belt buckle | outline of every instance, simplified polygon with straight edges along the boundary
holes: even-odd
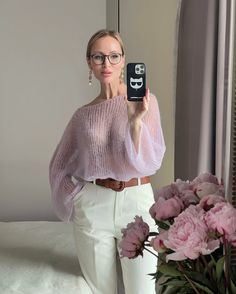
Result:
[[[119,181],[119,186],[118,187],[114,186],[110,188],[113,190],[119,192],[124,190],[125,186],[125,182],[123,181]]]

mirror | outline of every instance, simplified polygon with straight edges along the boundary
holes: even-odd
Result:
[[[174,113],[176,109],[179,116],[184,117],[178,105],[188,106],[188,97],[194,96],[194,102],[191,106],[191,115],[197,116],[202,112],[206,118],[208,108],[202,105],[203,111],[195,111],[201,93],[194,90],[190,91],[190,82],[186,85],[185,80],[192,76],[191,84],[196,87],[195,76],[202,77],[208,74],[207,69],[196,71],[198,52],[205,46],[208,53],[213,50],[217,40],[217,33],[214,27],[217,21],[216,13],[220,10],[219,19],[223,19],[223,14],[230,9],[223,1],[181,1],[151,0],[147,3],[140,0],[105,0],[95,4],[92,0],[82,7],[80,2],[72,4],[55,4],[54,11],[49,4],[39,4],[29,5],[29,0],[23,0],[19,8],[16,0],[12,5],[1,2],[1,36],[4,41],[1,51],[1,65],[4,73],[1,77],[0,86],[2,105],[0,110],[1,124],[1,142],[0,173],[2,200],[3,204],[0,208],[0,218],[4,220],[38,219],[43,218],[54,219],[50,201],[50,194],[48,182],[48,164],[57,143],[73,111],[79,106],[88,102],[97,93],[98,85],[88,86],[88,69],[85,58],[85,49],[88,39],[97,28],[105,27],[119,29],[125,44],[127,62],[141,60],[147,64],[147,82],[150,89],[158,98],[167,149],[162,168],[152,179],[154,186],[162,186],[174,180],[175,166],[183,166],[182,159],[190,149],[192,142],[197,142],[199,135],[194,133],[185,140],[186,130],[190,121],[190,111],[187,124],[182,120],[175,121]],[[188,64],[177,65],[177,52],[180,48],[177,43],[181,17],[181,36],[186,36],[182,48],[183,59],[186,58],[184,48],[193,46],[195,57],[188,56]],[[204,30],[205,42],[196,42],[195,35],[190,33],[194,24]],[[222,40],[219,44],[228,44],[229,28],[227,22],[218,33]],[[180,68],[178,85],[179,97],[185,96],[187,102],[175,105],[176,96],[176,75]],[[205,5],[207,8],[201,16],[188,16],[189,10],[196,11]],[[175,130],[179,132],[177,137],[186,142],[186,146],[180,144],[175,151]],[[215,94],[216,88],[207,92],[206,83],[200,87],[205,89],[204,97]],[[212,153],[210,144],[200,147],[206,151],[208,158]],[[196,166],[194,152],[188,160],[190,166]],[[189,72],[185,71],[185,77],[181,76],[182,67],[190,65]],[[206,54],[199,59],[203,65],[209,58]],[[219,75],[214,85],[220,85],[223,77]],[[194,176],[187,170],[184,174],[184,178]],[[185,8],[180,16],[180,6],[184,2]],[[220,48],[221,55],[226,54],[227,48]],[[227,94],[227,83],[220,90]],[[216,78],[213,69],[210,73],[212,80]],[[226,69],[224,64],[219,63],[216,67]],[[207,24],[206,15],[212,12]],[[209,59],[213,64],[215,55]],[[181,153],[181,156],[175,156],[176,151]],[[209,133],[202,136],[213,137]],[[206,162],[206,157],[202,157],[202,162]],[[205,27],[214,33],[209,34]],[[96,16],[88,18],[94,12]],[[29,203],[27,208],[24,203]],[[202,22],[198,23],[201,17]]]
[[[49,1],[13,0],[0,2],[0,36],[1,40],[0,59],[1,68],[0,83],[0,132],[1,136],[0,151],[0,222],[17,221],[57,220],[52,209],[48,177],[48,165],[55,147],[58,142],[67,123],[75,109],[91,100],[98,92],[98,85],[88,86],[88,69],[85,58],[86,45],[89,38],[96,30],[106,27],[119,30],[125,45],[127,62],[141,61],[146,63],[148,87],[157,97],[161,113],[164,134],[167,145],[166,155],[161,170],[151,179],[155,188],[170,183],[178,174],[185,179],[194,177],[196,172],[203,169],[214,168],[217,174],[222,174],[223,155],[225,152],[229,162],[229,151],[223,146],[224,139],[228,145],[230,136],[225,135],[226,117],[221,113],[216,114],[223,120],[223,126],[218,125],[220,121],[215,114],[209,114],[209,108],[224,110],[226,106],[226,98],[230,84],[230,74],[227,69],[230,30],[224,16],[228,19],[233,8],[228,4],[234,1],[178,0],[109,0]],[[217,135],[211,126],[220,131],[217,137],[220,143],[218,148],[212,153],[212,141]],[[27,250],[23,250],[16,256],[21,262],[27,254]],[[191,126],[193,116],[199,123],[196,128]],[[211,140],[196,147],[201,138]],[[21,230],[17,225],[11,233],[10,237]],[[200,29],[196,34],[191,33],[194,25]],[[205,6],[199,14],[188,14]],[[212,100],[212,97],[223,97],[223,100]],[[179,11],[182,3],[186,4],[184,10]],[[188,56],[185,49],[194,49]],[[39,261],[32,250],[32,259]],[[58,266],[60,271],[64,271],[64,264]],[[61,236],[58,228],[54,237]],[[181,60],[176,59],[180,49]],[[49,251],[42,250],[43,257]],[[202,34],[203,38],[200,42],[198,38]],[[27,242],[27,234],[22,237]],[[54,262],[61,254],[56,254]],[[176,121],[175,112],[180,119]],[[176,103],[176,94],[180,100]],[[182,169],[176,171],[176,165]],[[216,62],[219,56],[224,57]],[[186,133],[190,128],[192,133]],[[16,251],[12,250],[8,256]],[[187,154],[188,149],[193,151]],[[201,102],[198,97],[203,97]],[[69,259],[70,265],[73,259]]]

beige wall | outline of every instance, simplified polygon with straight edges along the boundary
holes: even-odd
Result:
[[[126,62],[131,62],[142,61],[146,63],[147,69],[147,84],[150,89],[157,97],[159,104],[162,120],[163,129],[167,148],[166,154],[161,168],[152,179],[153,187],[161,186],[168,184],[174,179],[174,107],[175,65],[175,60],[174,56],[175,50],[175,37],[176,29],[175,24],[178,10],[179,0],[149,0],[145,1],[141,0],[120,0],[120,30],[126,49]]]
[[[88,87],[88,71],[85,59],[85,47],[89,37],[95,31],[106,26],[106,0],[80,0],[0,0],[0,69],[0,158],[0,220],[54,219],[51,204],[48,177],[48,167],[49,161],[67,122],[76,108],[95,96],[97,86]]]
[[[53,152],[69,119],[76,108],[90,100],[97,93],[98,84],[94,82],[92,87],[88,87],[88,70],[84,57],[87,40],[93,32],[106,26],[116,29],[117,12],[113,10],[117,8],[117,0],[80,0],[10,0],[0,0],[0,64],[1,68],[0,79],[0,199],[0,221],[15,220],[51,220],[55,219],[51,204],[48,177],[48,165]],[[152,181],[161,185],[168,182],[173,176],[173,111],[172,106],[174,25],[177,0],[120,0],[121,10],[121,33],[127,49],[127,61],[143,60],[148,66],[148,82],[151,89],[158,97],[162,115],[163,125],[167,146],[167,152],[162,169]],[[143,32],[137,30],[141,25]],[[135,16],[143,11],[143,15]]]
[[[106,19],[107,27],[108,29],[117,31],[119,30],[118,26],[119,22],[119,0],[106,0]]]

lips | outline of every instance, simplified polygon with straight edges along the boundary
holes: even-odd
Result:
[[[102,74],[103,75],[105,76],[110,75],[113,73],[109,71],[103,71]]]

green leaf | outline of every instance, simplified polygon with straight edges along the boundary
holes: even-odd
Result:
[[[149,236],[156,236],[160,234],[157,232],[149,232]]]
[[[164,287],[158,284],[156,284],[156,289],[158,289],[158,293],[162,294],[164,290]]]
[[[182,273],[179,271],[174,267],[166,264],[161,264],[163,265],[158,266],[158,270],[165,275],[167,275],[171,277],[175,277],[182,276]]]
[[[182,287],[178,287],[171,286],[167,287],[163,294],[178,294],[176,293],[181,294],[191,294],[193,293],[193,289],[187,286],[185,287],[186,286]],[[159,290],[157,293],[159,294]]]
[[[208,261],[207,265],[208,263],[208,268],[210,269],[216,266],[216,262],[213,261],[215,260],[210,259],[212,260]]]
[[[183,287],[187,285],[189,283],[185,280],[184,280],[173,279],[169,280],[162,284],[163,285],[173,286],[178,287]]]
[[[221,279],[224,267],[224,263],[225,259],[223,255],[217,262],[216,265],[216,273],[217,281],[221,281],[219,280]]]
[[[198,284],[198,281],[201,285],[205,286],[213,291],[212,286],[214,287],[216,285],[212,285],[208,279],[204,276],[204,274],[198,272],[190,271],[184,271],[186,270],[182,271],[185,275],[193,281],[197,282]]]
[[[236,286],[231,279],[230,283],[231,289],[232,294],[236,294]]]
[[[170,287],[172,286],[168,287],[166,291],[165,290],[164,294],[174,294],[179,293],[179,289],[181,288],[177,287]]]
[[[159,279],[156,284],[157,285],[158,293],[160,294],[162,294],[166,291],[164,290],[168,287],[161,285],[164,283],[169,279],[166,277],[162,274],[162,275]]]
[[[158,225],[159,228],[166,230],[168,230],[170,226],[166,223],[164,221],[156,220],[155,219],[156,225]]]
[[[227,291],[227,290],[225,286],[225,281],[220,281],[217,286],[217,289],[218,293],[223,294],[229,293],[225,291]],[[233,294],[232,292],[231,294]]]
[[[155,273],[151,273],[147,275],[151,276],[155,276],[156,278],[157,274]]]
[[[196,287],[197,288],[202,290],[206,292],[204,293],[211,294],[217,294],[215,292],[211,291],[212,290],[208,288],[208,287],[201,284],[197,282],[193,281],[192,280],[193,283]]]
[[[156,284],[160,285],[165,282],[168,278],[158,271],[157,270],[156,282],[155,280]]]
[[[153,278],[151,279],[157,281],[158,280],[157,275],[158,274],[147,274]]]
[[[159,279],[164,275],[158,271],[154,273],[149,273],[148,275],[154,278],[151,279],[155,279],[155,283],[157,283]]]
[[[194,293],[192,287],[190,289],[189,285],[188,287],[181,288],[178,293],[179,294],[193,294]]]
[[[159,284],[158,283],[157,289],[157,293],[160,294],[177,294],[175,293],[182,294],[192,294],[193,292],[193,290],[191,286],[186,281],[182,281],[177,279],[171,278],[167,278],[161,285]],[[174,283],[178,281],[183,283],[179,284],[179,286],[173,285],[171,284]],[[165,286],[164,284],[165,282]]]
[[[216,262],[214,256],[211,254],[210,253],[211,260],[214,265],[216,265]]]

